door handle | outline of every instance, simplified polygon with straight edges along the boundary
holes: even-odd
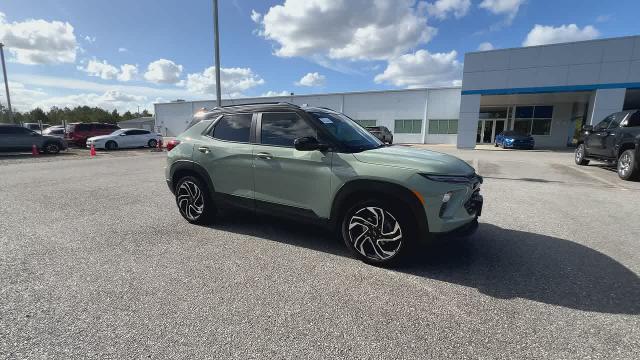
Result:
[[[264,152],[260,152],[256,154],[257,157],[262,159],[269,160],[272,158],[271,154]]]
[[[210,152],[208,147],[204,146],[202,146],[198,148],[198,152],[199,151],[206,154]]]

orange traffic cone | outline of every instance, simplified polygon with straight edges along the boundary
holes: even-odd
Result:
[[[34,143],[32,146],[32,156],[38,156],[39,154],[39,152],[37,147]]]
[[[96,156],[96,152],[95,148],[93,144],[91,144],[90,151],[90,157],[92,158]]]

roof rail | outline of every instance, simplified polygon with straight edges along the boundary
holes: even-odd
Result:
[[[251,103],[244,103],[228,105],[224,105],[220,107],[216,106],[213,110],[217,108],[238,107],[244,106],[261,105],[285,105],[294,107],[299,108],[299,106],[295,104],[287,102],[253,102]]]

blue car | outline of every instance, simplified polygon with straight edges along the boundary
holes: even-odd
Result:
[[[535,141],[532,136],[514,131],[504,131],[495,137],[495,145],[496,147],[500,146],[504,148],[521,149],[533,149],[535,145]]]

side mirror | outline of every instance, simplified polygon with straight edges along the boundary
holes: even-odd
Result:
[[[593,130],[593,126],[591,125],[583,125],[582,130],[588,132],[594,131]]]
[[[296,150],[303,151],[307,151],[322,150],[326,149],[326,145],[320,144],[316,138],[311,136],[307,137],[301,137],[294,140],[294,146]]]

